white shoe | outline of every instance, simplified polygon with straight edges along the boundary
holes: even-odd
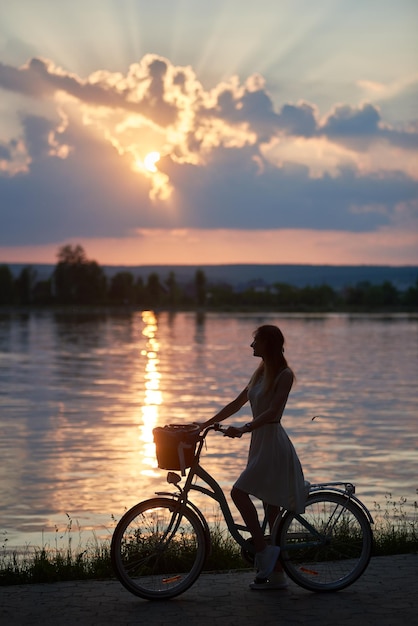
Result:
[[[280,551],[279,546],[267,545],[263,551],[256,553],[255,558],[255,562],[258,569],[257,578],[262,579],[266,579],[273,571],[277,561]]]
[[[289,584],[286,575],[282,572],[277,572],[273,571],[267,579],[262,579],[258,577],[251,583],[249,585],[250,589],[255,590],[283,590],[288,588]]]

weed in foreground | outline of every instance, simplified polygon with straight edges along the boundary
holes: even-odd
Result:
[[[56,527],[55,548],[45,544],[40,548],[34,548],[28,545],[20,550],[9,549],[7,534],[3,532],[3,539],[0,548],[0,585],[53,582],[88,579],[108,579],[113,577],[110,555],[111,530],[107,530],[105,538],[98,539],[94,532],[88,542],[83,542],[81,531],[77,524],[78,542],[74,547],[74,531],[72,519],[67,515],[68,521],[65,531],[61,534]],[[391,494],[386,494],[384,507],[375,501],[373,514],[374,520],[374,556],[387,555],[418,552],[418,501],[411,503],[405,498],[394,499]],[[221,523],[215,521],[210,526],[212,549],[205,565],[207,571],[221,571],[248,568],[250,564],[241,557],[241,549]],[[117,522],[112,515],[113,525]]]
[[[404,496],[396,500],[391,493],[385,495],[385,508],[375,501],[373,514],[375,523],[374,534],[374,555],[388,555],[418,552],[418,501],[410,502]],[[418,495],[418,488],[416,492]]]

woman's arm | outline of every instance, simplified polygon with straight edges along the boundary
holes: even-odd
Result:
[[[251,432],[267,423],[275,421],[279,412],[281,412],[283,407],[286,403],[289,393],[293,383],[293,375],[290,370],[282,373],[280,377],[280,382],[277,386],[269,406],[264,412],[257,416],[250,422],[241,427],[236,427],[230,426],[225,433],[228,437],[240,437],[245,433]]]
[[[198,423],[202,430],[213,424],[221,422],[237,412],[248,400],[248,387],[245,387],[235,399],[220,410],[217,414],[207,421],[202,423],[198,422]]]

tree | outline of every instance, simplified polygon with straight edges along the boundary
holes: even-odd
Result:
[[[296,309],[299,305],[299,292],[298,288],[292,285],[285,283],[275,283],[276,292],[277,294],[276,301],[279,307],[287,310],[292,309]]]
[[[349,287],[345,295],[345,301],[348,306],[370,310],[384,308],[393,308],[399,305],[400,297],[398,290],[389,280],[379,285],[373,285],[367,281],[357,283],[355,287]]]
[[[196,300],[197,306],[202,307],[206,304],[207,292],[207,283],[206,276],[203,270],[198,269],[195,274],[195,286]]]
[[[96,261],[89,261],[79,266],[78,279],[78,303],[84,305],[102,304],[106,299],[107,287],[107,280],[103,270]]]
[[[299,290],[299,304],[310,310],[327,310],[332,309],[337,302],[337,296],[334,290],[329,285],[321,285],[319,286],[306,286]]]
[[[417,278],[415,285],[408,288],[404,293],[402,297],[402,303],[408,307],[412,307],[418,310],[418,280]]]
[[[261,285],[259,286],[251,286],[240,294],[240,299],[242,303],[247,306],[262,307],[270,307],[272,303],[272,297],[268,286]]]
[[[57,254],[59,264],[62,263],[68,265],[80,265],[88,262],[86,254],[82,246],[78,245],[74,246],[74,247],[68,244],[60,248]]]
[[[134,286],[134,304],[142,306],[144,302],[146,299],[146,291],[143,279],[141,276],[138,276]]]
[[[112,277],[109,292],[109,297],[112,302],[118,304],[133,304],[135,300],[135,290],[134,279],[132,273],[126,271],[124,272],[119,272]]]
[[[32,303],[33,299],[33,293],[36,282],[36,271],[31,267],[29,266],[22,269],[18,277],[15,282],[15,289],[17,302],[22,305],[28,305]]]
[[[206,299],[211,307],[226,307],[233,306],[237,301],[237,295],[234,291],[233,287],[229,284],[225,283],[219,283],[211,286],[210,290],[207,294]]]
[[[175,276],[175,272],[170,272],[168,277],[166,281],[167,291],[168,289],[167,297],[168,305],[171,307],[176,307],[179,301],[180,296],[180,292]]]
[[[32,300],[33,304],[40,305],[49,305],[53,302],[52,291],[52,284],[51,279],[36,282],[32,292]]]
[[[14,293],[13,276],[10,269],[8,265],[0,265],[0,305],[8,305],[13,304],[14,297]]]
[[[162,293],[162,287],[160,281],[159,275],[156,273],[151,273],[148,277],[146,288],[146,295],[148,306],[152,307],[156,307],[160,306]]]
[[[78,245],[74,247],[67,245],[60,248],[58,255],[58,263],[55,268],[53,276],[55,295],[57,301],[62,304],[84,305],[97,304],[103,302],[106,294],[106,277],[101,267],[94,261],[89,261],[82,247]]]
[[[355,308],[364,306],[366,301],[366,295],[369,290],[371,286],[370,282],[366,281],[362,281],[353,286],[349,286],[345,291],[345,303],[350,307],[355,307]]]
[[[395,307],[399,304],[400,299],[400,295],[398,290],[390,281],[386,281],[380,286],[381,292],[382,302],[384,306]]]

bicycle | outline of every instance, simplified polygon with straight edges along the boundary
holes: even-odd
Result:
[[[248,529],[234,521],[231,511],[220,485],[200,464],[200,457],[207,434],[212,430],[225,433],[220,425],[216,424],[207,428],[190,442],[181,441],[177,450],[169,450],[170,461],[159,462],[159,467],[170,465],[164,469],[181,469],[186,478],[184,488],[179,485],[182,478],[173,471],[168,471],[167,482],[176,486],[177,492],[157,492],[156,497],[140,502],[124,514],[114,530],[111,545],[111,560],[117,578],[131,593],[148,600],[170,599],[188,590],[200,575],[211,545],[209,526],[203,514],[189,498],[190,491],[197,491],[208,496],[218,502],[230,534],[240,546],[243,557],[251,564],[255,558],[251,540],[242,535]],[[269,542],[281,547],[279,558],[286,573],[299,586],[314,592],[338,591],[354,583],[366,569],[371,557],[373,538],[371,525],[374,521],[367,508],[355,495],[355,486],[349,482],[309,484],[305,513],[282,510],[278,515],[270,532]],[[268,514],[266,510],[262,526],[266,535]],[[194,478],[199,478],[207,485],[193,484]]]

